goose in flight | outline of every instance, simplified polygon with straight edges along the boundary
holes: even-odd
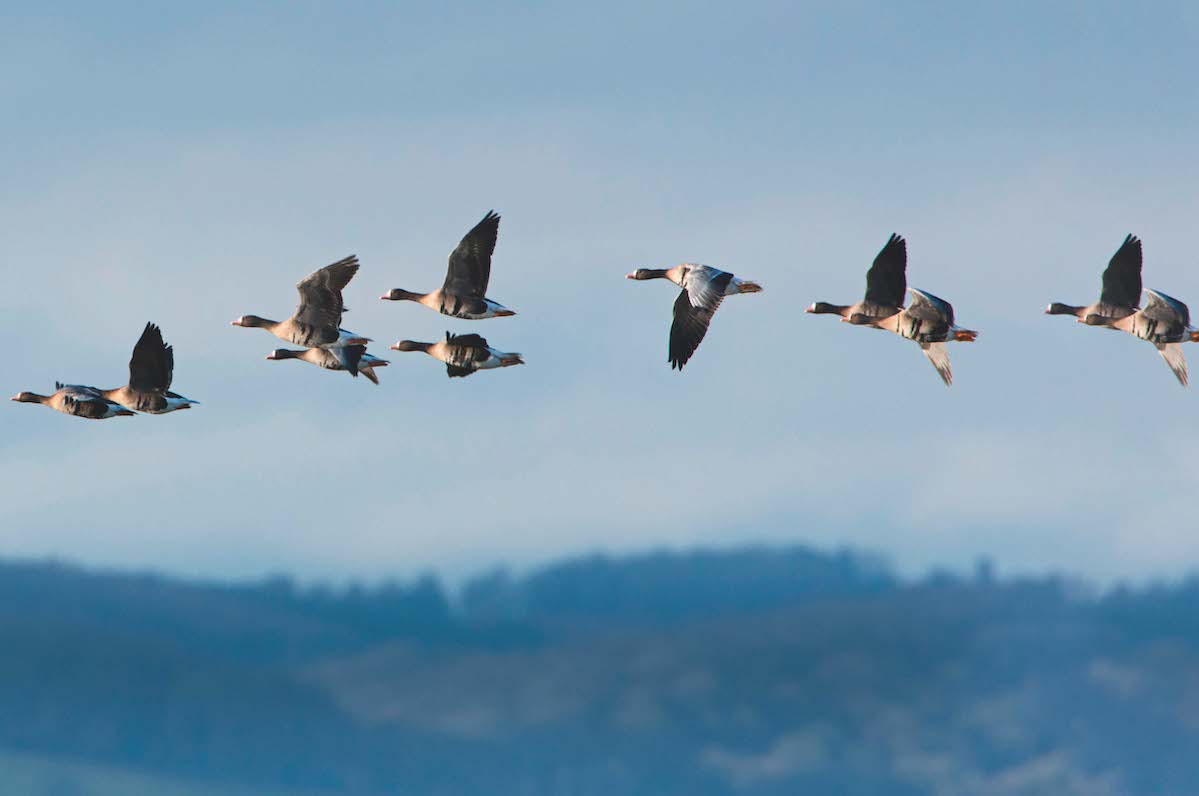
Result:
[[[428,343],[403,340],[391,346],[392,350],[404,352],[422,351],[446,364],[447,374],[450,378],[468,376],[480,370],[506,367],[525,364],[521,354],[502,352],[489,346],[486,339],[477,334],[454,335],[447,331],[445,340],[434,343]]]
[[[825,302],[815,302],[806,309],[806,313],[839,315],[845,320],[857,315],[864,319],[883,319],[902,311],[906,284],[907,251],[905,239],[893,233],[884,247],[880,250],[866,276],[866,290],[863,300],[853,305],[838,305]],[[875,325],[866,320],[855,325]]]
[[[1142,287],[1142,274],[1143,254],[1141,241],[1130,233],[1110,260],[1102,276],[1102,289],[1099,301],[1088,306],[1077,306],[1056,302],[1051,303],[1045,312],[1052,315],[1073,315],[1081,322],[1104,327],[1101,318],[1116,320],[1127,317],[1138,311]],[[1096,316],[1096,322],[1092,323],[1086,319]]]
[[[953,308],[950,303],[931,294],[914,288],[907,288],[912,300],[906,309],[882,319],[861,314],[855,314],[841,320],[857,325],[869,325],[896,333],[902,337],[917,342],[948,387],[952,384],[952,372],[945,343],[952,341],[973,342],[979,333],[955,326]]]
[[[301,351],[286,349],[277,349],[265,358],[271,360],[279,360],[298,359],[332,371],[346,371],[347,369],[333,352],[327,349],[312,348]],[[379,385],[379,380],[373,368],[387,366],[389,362],[367,353],[365,345],[349,345],[344,348],[345,358],[354,365],[358,371],[374,384]]]
[[[492,257],[497,239],[500,216],[493,211],[489,211],[482,220],[465,235],[449,256],[448,271],[442,288],[429,293],[422,294],[394,288],[380,298],[384,300],[401,301],[414,301],[443,314],[459,318],[475,320],[516,315],[515,312],[486,297],[489,281]]]
[[[173,347],[164,343],[159,326],[148,322],[135,346],[129,364],[129,381],[127,385],[116,389],[99,391],[103,397],[128,409],[140,412],[159,414],[189,408],[198,402],[169,391],[173,376]]]
[[[27,403],[37,403],[51,408],[62,413],[87,419],[104,419],[120,416],[133,416],[135,413],[104,397],[97,388],[78,385],[66,385],[56,382],[56,392],[48,396],[26,391],[15,396],[10,400]]]
[[[1187,364],[1181,346],[1182,342],[1199,342],[1199,330],[1190,326],[1189,309],[1185,303],[1158,291],[1146,289],[1145,293],[1148,298],[1143,308],[1130,315],[1115,319],[1097,314],[1091,314],[1078,320],[1089,325],[1102,326],[1126,332],[1153,344],[1183,386],[1188,384]]]
[[[762,288],[758,283],[737,278],[731,273],[704,265],[686,263],[667,269],[640,268],[625,276],[629,280],[667,279],[682,288],[674,304],[673,319],[669,340],[668,359],[672,368],[681,370],[691,357],[705,336],[713,316],[725,297],[730,295],[761,292]]]
[[[254,315],[245,315],[230,323],[236,326],[265,329],[286,342],[305,347],[327,349],[353,374],[357,375],[357,366],[345,355],[344,348],[350,345],[364,345],[371,340],[339,327],[344,309],[342,291],[358,270],[359,264],[356,256],[352,255],[314,272],[296,285],[301,301],[292,317],[280,323]]]

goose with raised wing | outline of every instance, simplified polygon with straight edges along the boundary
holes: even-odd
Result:
[[[284,360],[295,359],[304,361],[330,371],[347,371],[346,367],[338,357],[328,349],[311,348],[302,351],[287,349],[277,349],[265,358],[271,360]],[[344,348],[344,358],[356,366],[357,371],[378,386],[379,380],[373,368],[388,366],[389,362],[366,352],[366,347],[362,345],[349,345]]]
[[[1095,326],[1102,326],[1126,332],[1153,344],[1183,387],[1188,385],[1187,365],[1181,344],[1185,342],[1199,342],[1199,331],[1190,325],[1189,309],[1185,303],[1158,291],[1147,289],[1143,292],[1147,297],[1144,308],[1122,318],[1114,319],[1097,314],[1088,315],[1078,321]]]
[[[423,294],[394,288],[380,298],[384,300],[401,301],[414,301],[448,316],[474,320],[511,316],[517,314],[485,295],[488,290],[492,258],[497,241],[500,216],[491,210],[462,239],[449,256],[447,274],[442,288]]]
[[[892,234],[873,262],[866,275],[866,290],[862,300],[853,305],[841,305],[824,302],[815,302],[804,311],[815,314],[835,314],[846,320],[854,316],[866,319],[881,319],[889,317],[902,310],[906,285],[907,252],[905,239],[897,234]],[[868,322],[855,325],[875,325]]]
[[[56,382],[56,392],[48,396],[26,391],[11,398],[12,401],[41,404],[64,414],[89,419],[105,419],[121,416],[133,416],[135,413],[104,397],[97,388],[79,385],[66,385]]]
[[[286,342],[305,347],[329,350],[347,370],[356,375],[357,368],[344,353],[345,346],[364,345],[371,339],[340,328],[342,315],[346,310],[341,292],[357,272],[359,264],[356,256],[351,256],[317,270],[296,285],[300,300],[295,313],[285,321],[274,321],[254,315],[244,315],[230,323],[237,326],[265,329]]]
[[[450,378],[468,376],[480,370],[499,368],[525,364],[521,354],[504,352],[491,347],[486,339],[477,334],[453,335],[447,330],[445,340],[431,343],[402,340],[391,346],[391,350],[406,352],[420,351],[428,354],[446,364],[447,374]]]
[[[1078,306],[1055,302],[1051,303],[1045,312],[1052,315],[1072,315],[1082,322],[1092,325],[1105,326],[1098,318],[1116,320],[1130,316],[1138,311],[1142,287],[1142,276],[1143,254],[1141,241],[1130,233],[1112,258],[1103,273],[1101,294],[1098,301],[1088,306]],[[1090,317],[1096,318],[1097,322],[1091,324],[1086,320]]]
[[[952,341],[973,342],[977,338],[978,332],[956,326],[953,307],[949,302],[919,289],[908,288],[907,292],[912,297],[909,305],[899,312],[882,319],[861,314],[855,314],[841,320],[857,325],[869,325],[893,332],[918,344],[947,386],[952,384],[952,371],[945,344]]]
[[[674,304],[672,325],[669,338],[668,359],[673,369],[682,370],[706,335],[713,316],[726,296],[759,292],[763,289],[758,283],[738,278],[733,274],[709,266],[691,263],[685,263],[668,269],[640,268],[626,275],[627,279],[639,280],[666,279],[682,288]]]
[[[129,381],[127,385],[119,388],[99,391],[103,397],[131,410],[153,414],[161,414],[189,408],[197,402],[169,390],[173,379],[173,347],[164,342],[160,328],[152,323],[147,323],[133,351],[129,364]]]

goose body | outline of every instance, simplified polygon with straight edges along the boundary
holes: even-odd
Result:
[[[1189,309],[1185,303],[1158,291],[1147,289],[1143,292],[1147,297],[1144,308],[1122,318],[1114,319],[1092,314],[1078,320],[1089,325],[1098,325],[1126,332],[1154,345],[1181,384],[1186,387],[1188,383],[1187,365],[1181,346],[1183,342],[1199,342],[1199,331],[1190,325]]]
[[[447,374],[450,378],[468,376],[480,370],[499,368],[525,364],[521,354],[504,352],[489,346],[486,339],[476,334],[456,335],[446,332],[445,340],[434,343],[425,343],[405,340],[392,345],[390,349],[405,352],[422,351],[446,364]]]
[[[842,320],[858,325],[871,325],[897,334],[918,344],[947,386],[952,385],[952,372],[945,343],[953,341],[973,342],[979,333],[955,325],[954,312],[950,303],[922,290],[907,288],[912,299],[907,308],[886,318],[880,319],[862,315],[852,315]]]
[[[10,400],[20,402],[41,404],[62,413],[87,419],[105,419],[121,416],[131,416],[135,413],[104,397],[99,390],[93,387],[78,385],[66,385],[56,382],[56,392],[48,396],[30,392],[22,392]]]
[[[357,375],[357,367],[343,351],[347,346],[367,344],[370,339],[340,327],[341,317],[345,310],[342,291],[360,268],[356,256],[351,256],[317,270],[296,285],[300,298],[296,311],[289,319],[279,322],[253,315],[242,316],[231,323],[237,326],[266,329],[279,338],[289,343],[309,348],[329,349],[352,375]]]
[[[641,281],[652,279],[667,279],[683,289],[675,300],[668,350],[668,359],[673,369],[682,369],[705,337],[712,318],[725,297],[742,293],[755,293],[763,290],[758,283],[738,278],[733,274],[706,265],[686,263],[667,269],[638,269],[625,277]]]
[[[834,314],[846,319],[857,317],[856,325],[875,326],[869,319],[884,319],[902,311],[906,284],[906,272],[907,258],[906,241],[899,234],[892,234],[887,242],[877,255],[867,273],[866,291],[862,300],[852,305],[839,305],[826,302],[815,302],[806,309],[806,313],[821,314]]]
[[[389,362],[367,353],[364,345],[350,345],[344,347],[341,352],[345,356],[339,357],[337,352],[329,349],[311,348],[301,351],[285,349],[277,349],[267,356],[268,360],[298,359],[332,371],[349,371],[342,359],[348,359],[354,364],[357,372],[352,374],[356,376],[359,372],[376,385],[380,383],[373,368],[387,366]]]
[[[1072,315],[1082,322],[1099,326],[1107,325],[1097,319],[1116,320],[1130,316],[1138,311],[1142,287],[1143,250],[1141,241],[1130,233],[1112,258],[1103,273],[1100,299],[1091,305],[1079,306],[1055,302],[1051,303],[1045,312],[1052,315]],[[1095,318],[1095,322],[1089,322],[1087,318]]]
[[[133,351],[129,366],[129,381],[127,385],[116,389],[99,391],[103,397],[131,410],[153,414],[161,414],[188,408],[199,403],[169,390],[173,379],[173,347],[164,343],[160,328],[152,323],[147,323]]]
[[[517,314],[487,296],[492,258],[498,236],[499,215],[491,211],[466,234],[449,256],[447,273],[443,287],[423,294],[396,288],[381,296],[381,300],[414,301],[442,314],[454,317],[473,320],[512,316]]]

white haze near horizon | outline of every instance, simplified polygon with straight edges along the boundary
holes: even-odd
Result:
[[[1194,135],[1199,117],[1199,14],[1186,4],[917,4],[751,4],[723,10],[622,2],[598,8],[306,4],[161,10],[119,3],[8,11],[0,28],[0,96],[8,123],[0,161],[8,395],[66,380],[116,387],[144,322],[157,321],[177,353],[175,389],[204,403],[191,412],[89,423],[13,403],[0,412],[0,554],[230,578],[285,571],[309,578],[381,577],[433,569],[455,575],[499,562],[519,568],[571,553],[794,542],[881,551],[907,573],[991,557],[1003,572],[1063,570],[1099,579],[1171,577],[1199,568],[1194,536],[1199,395],[1181,388],[1148,344],[1041,314],[1048,301],[1093,301],[1102,267],[1129,231],[1145,240],[1145,283],[1199,305],[1193,237],[1199,210]],[[387,344],[467,329],[527,358],[527,367],[450,381],[431,358],[388,352],[381,388],[299,363],[265,362],[275,338],[227,324],[240,314],[289,315],[300,277],[351,252],[364,264],[346,292],[346,326]],[[849,301],[860,295],[868,263],[893,230],[909,239],[909,283],[950,299],[980,342],[952,347],[956,384],[947,390],[913,344],[801,312],[813,300]],[[519,316],[470,324],[376,298],[388,288],[436,288],[457,239],[491,207],[503,214],[490,292]],[[701,348],[681,376],[665,363],[673,286],[623,280],[629,269],[701,261],[762,281],[766,292],[725,302]]]

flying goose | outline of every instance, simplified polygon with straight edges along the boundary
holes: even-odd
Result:
[[[1115,319],[1097,314],[1091,314],[1079,319],[1083,323],[1121,330],[1153,344],[1184,387],[1188,384],[1187,364],[1181,346],[1183,342],[1199,342],[1199,331],[1190,325],[1189,310],[1186,304],[1158,291],[1146,289],[1145,293],[1148,299],[1144,308],[1130,315]]]
[[[497,240],[500,216],[493,211],[489,211],[482,220],[466,234],[449,256],[447,275],[442,288],[426,294],[415,293],[400,289],[393,289],[381,297],[382,300],[401,301],[414,301],[443,314],[455,317],[474,320],[516,315],[515,312],[486,297],[491,267],[491,260]]]
[[[88,419],[104,419],[120,416],[133,416],[135,413],[104,397],[97,388],[78,385],[65,385],[56,381],[56,392],[48,396],[26,391],[11,398],[12,401],[42,404],[62,413]]]
[[[357,367],[345,356],[344,347],[351,345],[364,345],[371,340],[339,327],[344,309],[342,291],[358,270],[359,264],[356,256],[352,255],[314,272],[296,285],[301,301],[292,317],[282,322],[273,321],[254,315],[245,315],[230,323],[236,326],[266,329],[284,341],[304,347],[328,349],[351,374],[357,375]]]
[[[914,288],[907,288],[912,300],[907,308],[886,318],[881,319],[861,314],[855,314],[841,320],[858,325],[870,325],[893,332],[905,338],[918,343],[947,386],[952,385],[952,371],[945,343],[950,341],[973,342],[979,333],[958,327],[954,324],[954,311],[950,303],[931,294]]]
[[[681,370],[691,357],[706,334],[712,318],[725,296],[759,292],[763,289],[758,283],[737,278],[733,274],[705,265],[686,263],[667,269],[640,268],[625,276],[629,279],[644,280],[665,278],[683,288],[674,304],[674,318],[670,332],[668,358],[672,368]]]
[[[173,347],[165,344],[159,326],[148,322],[133,350],[129,366],[130,375],[128,385],[120,388],[99,391],[103,397],[128,409],[153,414],[161,414],[188,408],[198,403],[169,390],[173,375]]]
[[[391,350],[405,352],[422,351],[446,364],[447,373],[450,378],[468,376],[480,370],[506,367],[525,364],[521,354],[501,352],[489,346],[486,339],[477,334],[453,335],[447,331],[445,340],[434,343],[428,343],[403,340],[391,346]]]
[[[286,349],[277,349],[267,356],[267,360],[278,360],[299,359],[332,371],[346,371],[347,369],[334,353],[326,349],[312,348],[301,351]],[[358,371],[377,386],[379,382],[373,368],[387,366],[390,362],[366,353],[366,347],[362,345],[349,345],[344,348],[345,357],[356,366]]]
[[[1142,274],[1143,254],[1141,241],[1130,233],[1112,258],[1103,273],[1101,294],[1098,302],[1084,307],[1054,302],[1049,305],[1045,312],[1052,315],[1072,315],[1085,324],[1090,316],[1115,320],[1127,317],[1138,311],[1142,286]],[[1100,321],[1089,325],[1106,325]]]
[[[824,302],[815,302],[806,309],[806,313],[823,314],[835,314],[847,319],[856,315],[868,319],[883,319],[902,311],[906,281],[907,250],[904,238],[897,234],[892,234],[873,262],[866,275],[866,290],[863,300],[853,305],[837,305]],[[874,325],[867,320],[855,325]]]

